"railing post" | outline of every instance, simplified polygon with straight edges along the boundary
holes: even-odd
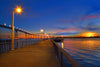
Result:
[[[25,33],[25,40],[26,38],[25,42],[26,40],[26,46],[27,44],[27,33]]]
[[[18,32],[19,31],[15,30],[15,39],[18,39]]]
[[[4,40],[3,51],[4,52],[6,52],[6,47],[5,49],[6,41],[7,40]]]
[[[17,50],[18,46],[18,32],[19,31],[15,30],[15,35],[16,47],[15,47]]]
[[[10,49],[10,41],[8,41],[8,52]]]
[[[34,39],[34,33],[33,35],[33,41]]]
[[[32,44],[32,34],[31,36],[31,46]]]
[[[22,42],[22,48],[23,46],[23,40]]]
[[[18,50],[18,40],[17,42],[17,46],[16,46]]]
[[[59,67],[61,67],[61,65],[59,57],[59,50],[55,44],[53,42],[55,50],[57,58],[58,66]]]
[[[63,67],[63,53],[61,51],[61,67]]]
[[[4,52],[6,52],[6,47],[5,49],[6,45],[6,40],[4,40]]]

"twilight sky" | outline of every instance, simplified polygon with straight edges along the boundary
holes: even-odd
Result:
[[[60,35],[72,35],[77,34],[83,32],[91,31],[100,32],[100,0],[0,0],[0,24],[2,24],[7,23],[5,24],[10,25],[12,22],[12,12],[16,5],[22,6],[23,10],[23,13],[20,15],[15,14],[15,27],[18,27],[22,29],[26,30],[30,32],[34,32],[37,33],[41,30],[39,29],[44,29],[45,31],[43,32],[54,32]]]

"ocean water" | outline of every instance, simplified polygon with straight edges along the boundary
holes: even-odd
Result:
[[[85,39],[87,38],[83,39],[85,38],[76,38],[72,39],[63,39],[65,40],[61,43],[58,44],[66,51],[75,59],[81,63],[84,67],[100,67],[100,38],[92,38],[94,39],[89,38]]]

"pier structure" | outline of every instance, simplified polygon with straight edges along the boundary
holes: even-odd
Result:
[[[45,35],[43,35],[44,38],[42,39],[40,34],[33,34],[32,32],[32,34],[28,32],[18,29],[15,29],[15,35],[14,50],[11,50],[11,41],[10,39],[4,40],[1,39],[0,42],[0,67],[81,67],[83,66],[68,53],[54,41],[52,37],[47,37],[47,39]],[[21,32],[25,34],[25,36],[24,40],[22,39],[18,39],[18,32]],[[0,24],[0,28],[5,28],[11,30],[12,28],[7,26],[1,25]],[[66,62],[63,60],[67,59],[67,61]]]

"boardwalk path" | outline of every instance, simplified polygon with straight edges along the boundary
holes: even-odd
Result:
[[[44,41],[43,41],[36,43],[32,45],[26,46],[22,48],[16,50],[1,54],[0,57],[0,67],[57,67],[57,65],[56,56],[54,51],[53,44],[49,41],[51,40],[46,40]]]

